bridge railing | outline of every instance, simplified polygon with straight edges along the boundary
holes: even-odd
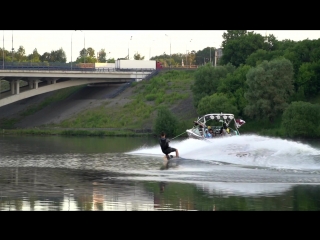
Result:
[[[116,68],[117,71],[124,71],[133,72],[131,71],[138,72],[152,72],[156,69],[150,68],[123,68],[119,69],[121,68]]]
[[[32,65],[28,63],[24,63],[18,64],[17,63],[7,64],[1,67],[1,62],[0,64],[0,70],[18,70],[29,71],[27,70],[34,71],[86,71],[107,72],[114,72],[118,71],[125,72],[152,72],[156,69],[146,68],[127,68],[123,69],[115,68],[101,68],[87,67],[83,68],[83,67],[72,66],[69,64],[58,64],[48,65],[42,64]]]

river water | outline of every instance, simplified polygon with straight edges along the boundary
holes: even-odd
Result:
[[[182,159],[171,159],[168,165],[164,158],[156,138],[136,137],[75,137],[53,136],[0,136],[0,211],[7,211],[320,211],[320,141],[300,142],[253,135],[242,135],[228,138],[212,139],[205,141],[184,138],[171,140],[170,145],[178,149]]]

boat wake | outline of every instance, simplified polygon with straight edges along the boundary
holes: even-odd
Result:
[[[207,141],[193,139],[177,140],[172,140],[169,145],[178,149],[181,157],[200,164],[209,163],[231,164],[257,168],[267,168],[281,170],[295,170],[317,172],[320,170],[320,149],[311,146],[300,142],[268,137],[264,137],[256,135],[243,135],[231,137],[210,139]],[[157,157],[164,157],[158,144],[156,146],[137,149],[127,153],[128,154]]]

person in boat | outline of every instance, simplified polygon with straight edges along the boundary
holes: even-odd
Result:
[[[169,154],[169,153],[174,152],[176,153],[176,157],[179,157],[179,154],[178,149],[170,147],[169,144],[170,140],[166,138],[166,135],[163,131],[160,136],[160,140],[159,141],[162,152],[167,156],[165,157],[169,160],[170,159]]]
[[[211,137],[214,137],[214,133],[211,127],[209,130],[209,134],[211,134]]]
[[[223,133],[223,126],[221,126],[220,129],[219,133],[222,137]]]
[[[206,129],[205,132],[205,138],[212,138],[212,134],[210,133],[208,129]]]
[[[220,134],[223,136],[227,134],[227,127],[226,123],[223,123],[223,125],[220,130]]]

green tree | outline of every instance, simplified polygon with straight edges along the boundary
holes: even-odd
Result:
[[[79,53],[80,54],[78,58],[83,58],[88,56],[88,54],[87,49],[83,48]]]
[[[194,55],[195,55],[194,60],[194,64],[199,65],[205,65],[205,62],[210,62],[210,58],[213,66],[214,64],[214,60],[215,50],[217,50],[213,47],[207,47],[202,50],[197,51]]]
[[[252,33],[254,32],[249,32],[249,33],[241,35],[235,38],[227,39],[223,45],[223,54],[221,58],[219,59],[220,63],[221,64],[225,64],[230,63],[235,66],[237,67],[241,65],[241,64],[245,64],[245,62],[248,56],[259,49],[263,49],[267,47],[268,46],[265,42],[265,37],[261,36],[263,35]]]
[[[272,51],[277,50],[279,46],[279,42],[273,34],[271,34],[265,37],[265,45],[266,45],[264,49],[269,50],[267,51]]]
[[[159,56],[151,57],[150,60],[155,60],[161,62],[163,66],[168,66],[170,62],[171,59],[172,66],[181,66],[182,64],[182,59],[185,65],[186,63],[186,54],[176,53],[172,54],[170,59],[170,57],[170,56],[164,53],[165,54],[163,54]]]
[[[86,50],[88,55],[86,55],[92,58],[96,57],[95,56],[95,50],[93,48],[89,47],[90,48],[86,48],[88,49]]]
[[[16,56],[16,60],[20,62],[22,62],[24,60],[25,56],[25,50],[23,46],[20,46],[17,51],[15,55]]]
[[[261,64],[261,62],[265,60],[270,61],[270,56],[269,52],[263,49],[258,49],[258,50],[254,52],[250,55],[248,56],[246,60],[246,64],[251,66],[254,67],[257,65]]]
[[[281,125],[284,130],[286,135],[290,137],[320,137],[320,127],[319,123],[320,113],[320,104],[312,104],[308,102],[298,101],[293,102],[287,107],[282,116],[282,120]]]
[[[245,93],[247,89],[246,82],[246,76],[251,67],[247,65],[241,65],[233,72],[232,73],[228,73],[226,77],[222,79],[220,84],[218,88],[218,92],[220,93],[224,93],[230,99],[234,99],[234,102],[232,102],[237,108],[239,110],[239,114],[243,116],[243,110],[247,104],[247,100],[244,97],[244,93]]]
[[[247,30],[227,30],[227,32],[223,33],[222,37],[224,40],[222,42],[222,47],[225,48],[226,44],[227,46],[228,41],[236,39],[247,34],[248,33]]]
[[[320,60],[320,54],[319,56],[320,50],[320,39],[316,40],[311,40],[307,39],[305,40],[293,43],[289,42],[288,47],[284,49],[284,54],[283,56],[292,62],[294,69],[295,75],[297,75],[299,71],[300,66],[304,63],[313,62]]]
[[[103,63],[107,62],[106,57],[107,53],[106,55],[105,49],[101,49],[98,53],[98,62]]]
[[[214,93],[216,93],[218,88],[220,84],[221,79],[225,77],[228,73],[232,73],[235,69],[235,67],[230,64],[228,64],[224,66],[220,66],[214,67],[209,63],[204,66],[198,68],[195,73],[194,76],[195,80],[193,86],[192,84],[191,88],[194,98],[194,106],[197,108],[199,102],[203,97],[211,95]]]
[[[289,50],[291,51],[297,43],[297,42],[294,41],[289,39],[284,39],[286,40],[278,41],[277,44],[277,50]]]
[[[48,52],[44,52],[46,53],[43,53],[40,57],[41,62],[50,62],[50,58],[51,54]]]
[[[40,58],[41,56],[38,52],[36,48],[34,49],[32,54],[28,55],[28,60],[33,63],[37,63],[40,62]]]
[[[115,59],[113,58],[109,58],[107,61],[107,63],[115,63]]]
[[[138,52],[134,54],[134,60],[144,60],[145,57],[140,55]]]
[[[318,62],[308,62],[304,63],[300,66],[298,74],[296,80],[296,86],[298,90],[297,92],[303,91],[303,96],[308,96],[308,98],[317,96],[317,95],[320,91],[320,60],[316,61]]]
[[[293,81],[293,68],[292,63],[288,60],[283,58],[281,59],[276,59],[269,62],[265,61],[256,67],[248,70],[246,84],[248,85],[248,89],[245,93],[245,98],[247,99],[248,103],[244,110],[245,114],[252,118],[261,119],[267,118],[271,123],[276,116],[284,111],[288,104],[289,98],[292,94],[294,90]]]
[[[263,49],[259,49],[247,57],[246,62],[246,64],[251,66],[254,67],[260,64],[265,60],[270,61],[277,58],[282,57],[283,57],[285,53],[283,50],[279,50],[269,51]]]
[[[172,138],[173,137],[177,134],[176,132],[178,124],[178,120],[168,108],[162,106],[158,108],[157,115],[153,129],[156,134],[159,135],[162,131],[166,133],[167,136]]]
[[[191,51],[191,52],[187,54],[187,60],[186,64],[190,65],[188,66],[194,65],[196,56],[196,52],[195,51]]]
[[[61,48],[58,50],[52,50],[50,54],[49,62],[55,62],[66,63],[66,55],[63,49]]]
[[[0,48],[1,55],[0,58],[2,62],[3,60],[3,54],[4,56],[4,60],[7,61],[9,60],[7,60],[10,53],[8,53],[10,52],[4,49],[4,52],[2,48]]]
[[[237,116],[239,111],[238,111],[237,107],[233,104],[234,100],[221,93],[216,93],[209,96],[205,96],[205,97],[201,99],[198,105],[197,112],[200,115],[204,115],[210,113],[218,113],[223,112],[228,113],[232,113]]]
[[[97,62],[97,58],[95,58],[95,51],[90,47],[86,49],[84,48],[79,52],[80,56],[78,58],[77,56],[76,62],[79,63],[93,63]]]

